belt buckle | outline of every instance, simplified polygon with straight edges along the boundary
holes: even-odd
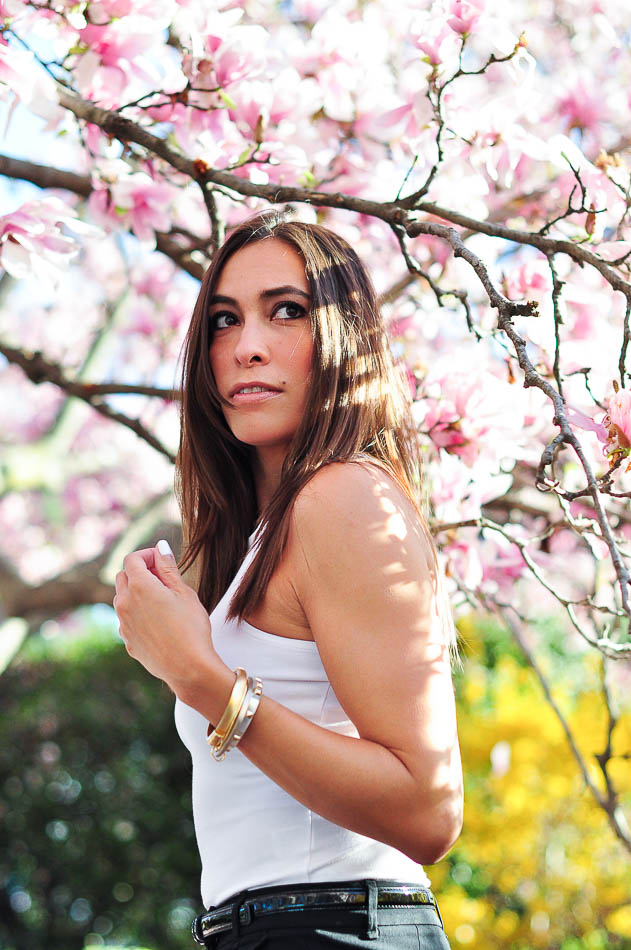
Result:
[[[206,947],[206,943],[201,934],[201,930],[200,925],[202,914],[193,919],[191,928],[192,930],[192,935],[195,942],[201,946]]]

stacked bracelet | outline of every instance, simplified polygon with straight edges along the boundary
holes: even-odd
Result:
[[[235,748],[245,733],[258,707],[262,693],[262,681],[255,677],[248,677],[243,669],[237,667],[235,671],[236,679],[227,706],[217,726],[211,731],[212,726],[208,725],[207,738],[213,757],[218,761],[222,761],[228,751]]]
[[[248,689],[243,703],[234,724],[223,745],[221,759],[229,751],[237,746],[239,742],[243,737],[258,707],[262,693],[262,684],[261,680],[255,677],[248,678]]]
[[[236,678],[227,705],[221,718],[212,732],[208,728],[207,740],[212,750],[223,746],[227,735],[231,732],[239,713],[247,692],[248,682],[247,674],[242,668],[235,669]]]

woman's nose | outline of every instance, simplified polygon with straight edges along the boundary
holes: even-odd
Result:
[[[242,365],[248,365],[254,362],[265,363],[269,361],[269,346],[266,338],[264,326],[258,321],[250,321],[246,320],[241,329],[235,349],[235,359]]]

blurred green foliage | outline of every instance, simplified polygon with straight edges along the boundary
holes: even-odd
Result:
[[[59,637],[65,647],[37,636],[2,677],[0,735],[0,947],[8,950],[79,950],[85,945],[140,944],[160,950],[191,948],[190,919],[198,912],[199,870],[190,805],[190,757],[180,742],[173,723],[173,698],[168,689],[129,659],[118,639],[97,628],[78,638]]]

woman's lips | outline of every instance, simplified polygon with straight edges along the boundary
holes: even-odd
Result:
[[[279,396],[281,392],[277,390],[263,390],[265,391],[249,392],[244,393],[240,392],[235,393],[231,398],[232,403],[235,405],[243,405],[254,404],[265,401],[271,398]]]

